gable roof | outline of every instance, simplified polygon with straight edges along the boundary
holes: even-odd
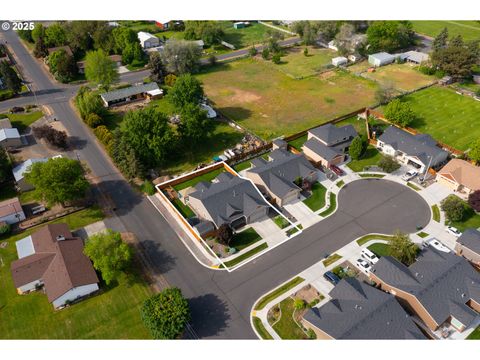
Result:
[[[9,199],[0,202],[0,218],[1,218],[17,213],[23,213],[23,210],[20,202],[18,197],[13,198]]]
[[[467,161],[460,159],[451,159],[438,173],[439,175],[447,177],[468,188],[472,190],[480,190],[480,167],[474,165]]]
[[[1,128],[0,131],[0,142],[9,139],[20,139],[20,135],[17,129],[15,128]]]
[[[416,157],[425,164],[429,163],[431,157],[431,165],[434,166],[440,163],[446,159],[448,155],[448,153],[436,146],[436,142],[429,134],[420,134],[414,135],[394,126],[389,126],[378,139],[379,140],[391,146],[396,150],[402,151],[410,156]]]
[[[262,180],[272,193],[280,197],[282,197],[290,191],[294,189],[300,189],[292,182],[299,177],[305,177],[316,171],[316,170],[302,154],[294,154],[282,149],[277,149],[269,154],[271,160],[261,164],[254,163],[256,166],[246,171],[249,173],[254,173],[259,175]]]
[[[12,276],[14,283],[17,288],[37,280],[43,280],[45,291],[50,302],[52,302],[73,288],[84,285],[87,285],[100,282],[89,259],[83,253],[83,241],[79,238],[73,237],[65,223],[47,225],[31,235],[31,242],[33,245],[34,253],[12,262],[11,267]]]
[[[107,102],[123,99],[131,96],[154,91],[160,91],[160,90],[156,82],[150,82],[150,83],[131,86],[126,88],[116,90],[109,92],[104,93],[100,95],[103,100]]]
[[[357,133],[355,129],[351,124],[346,126],[338,127],[332,124],[325,124],[327,125],[320,126],[310,130],[308,132],[329,147],[338,143],[350,140],[357,136]]]
[[[329,294],[333,298],[324,305],[318,308],[312,308],[303,317],[313,325],[336,339],[425,339],[425,337],[397,301],[394,296],[377,289],[354,278],[343,278]]]
[[[394,258],[389,256],[382,257],[373,267],[372,272],[382,281],[393,287],[415,296],[422,305],[439,325],[446,321],[451,315],[468,327],[475,317],[466,304],[471,298],[480,304],[480,291],[476,291],[480,285],[480,274],[462,257],[456,255],[452,252],[447,253],[428,246],[418,257],[415,263],[407,267]]]
[[[343,154],[338,151],[335,148],[326,146],[326,145],[315,138],[310,138],[312,139],[307,140],[302,147],[303,148],[307,148],[327,161],[331,161],[336,157]]]
[[[248,217],[260,207],[267,207],[269,206],[255,187],[250,181],[227,172],[218,175],[212,183],[200,182],[195,187],[195,191],[189,194],[189,197],[197,199],[201,202],[217,227],[221,226],[224,223],[228,223],[242,216]]]
[[[480,231],[470,228],[464,231],[461,236],[457,239],[457,243],[459,243],[462,245],[478,254],[480,254]]]
[[[15,179],[17,182],[23,179],[24,178],[24,174],[29,170],[29,167],[35,163],[40,162],[47,162],[49,158],[35,158],[33,159],[29,159],[18,165],[14,167],[12,171]]]
[[[395,57],[392,55],[386,52],[380,52],[378,53],[377,53],[369,55],[369,57],[380,60],[381,62],[384,61],[393,61]]]

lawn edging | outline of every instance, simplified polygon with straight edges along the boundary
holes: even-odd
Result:
[[[287,282],[284,283],[264,296],[259,300],[255,304],[253,309],[258,311],[264,309],[266,305],[281,295],[285,293],[306,280],[300,277],[301,276],[296,276],[296,277]]]
[[[375,240],[383,240],[387,241],[391,239],[393,237],[392,235],[382,234],[369,234],[361,237],[356,240],[357,244],[360,246],[364,245],[370,241]]]

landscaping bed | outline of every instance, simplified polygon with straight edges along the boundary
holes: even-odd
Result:
[[[332,213],[336,210],[336,194],[332,193],[330,193],[330,204],[328,208],[324,211],[319,214],[320,216],[325,217],[326,217]]]

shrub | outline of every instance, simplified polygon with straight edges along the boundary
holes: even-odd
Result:
[[[177,78],[176,75],[172,74],[168,74],[165,78],[165,85],[172,87],[175,83]]]
[[[394,160],[391,156],[383,156],[379,162],[378,161],[378,166],[384,171],[388,173],[390,173],[400,168],[400,164]]]
[[[468,199],[468,203],[476,212],[480,212],[480,190],[477,190],[475,191],[469,195]]]
[[[250,47],[248,51],[249,55],[249,56],[253,57],[257,55],[258,51],[257,50],[253,45],[252,47]]]
[[[445,212],[446,218],[450,221],[460,221],[463,219],[466,209],[466,205],[463,200],[458,197],[454,195],[450,195],[441,202],[441,209]]]
[[[353,140],[349,148],[349,155],[350,155],[352,159],[357,160],[361,157],[363,153],[365,148],[364,143],[361,137],[357,135]]]
[[[272,62],[276,64],[280,64],[281,60],[281,57],[279,53],[275,53],[272,57]]]
[[[148,195],[151,196],[155,194],[156,190],[154,185],[150,180],[149,182],[148,180],[144,182],[142,186],[142,191]]]
[[[309,53],[308,49],[306,46],[303,52],[304,56],[306,56],[307,57]]]
[[[264,48],[262,52],[262,57],[264,60],[268,60],[270,56],[270,50],[268,48]]]
[[[89,113],[85,118],[85,122],[89,127],[94,128],[99,127],[97,126],[103,125],[103,120],[99,115],[94,113]]]
[[[102,125],[97,127],[93,130],[93,131],[96,136],[104,145],[109,146],[111,143],[113,139],[113,135],[109,129],[106,126]]]
[[[0,101],[2,100],[6,100],[12,98],[14,96],[14,92],[11,90],[2,90],[4,91],[0,91]]]
[[[411,124],[416,119],[416,115],[411,109],[408,103],[404,103],[399,99],[394,99],[386,106],[385,111],[385,116],[391,123],[399,125],[405,127]]]
[[[316,333],[311,328],[307,330],[307,335],[309,338],[310,339],[316,339]]]
[[[422,65],[420,66],[419,66],[418,70],[422,73],[426,75],[431,75],[435,74],[436,69],[430,66]]]
[[[305,309],[306,305],[305,301],[302,299],[295,299],[294,302],[294,307],[296,310],[300,310]]]
[[[33,132],[34,136],[40,139],[44,139],[51,145],[65,150],[68,146],[67,138],[68,139],[66,132],[57,130],[48,125],[41,125],[33,128]]]
[[[0,235],[2,235],[6,234],[10,232],[10,225],[4,222],[0,223]]]
[[[229,225],[225,223],[218,228],[217,233],[218,234],[216,234],[219,241],[221,243],[228,246],[230,243],[233,237],[233,231]]]

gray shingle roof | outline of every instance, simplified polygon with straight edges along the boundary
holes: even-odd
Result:
[[[348,125],[340,127],[331,124],[327,124],[322,126],[309,130],[309,133],[316,137],[327,145],[330,146],[347,141],[351,141],[355,137],[358,135],[353,125]]]
[[[304,143],[303,147],[310,149],[312,151],[327,161],[331,161],[337,156],[342,154],[334,148],[330,147],[327,146],[315,138],[311,138]]]
[[[389,126],[379,138],[379,140],[392,146],[396,150],[402,151],[410,156],[414,156],[420,159],[424,164],[428,165],[430,161],[430,156],[432,159],[431,166],[435,166],[446,160],[448,156],[448,153],[436,146],[436,142],[429,134],[420,134],[414,135],[407,132],[394,126]]]
[[[330,293],[332,300],[319,308],[312,308],[303,317],[312,324],[336,339],[425,339],[425,337],[397,301],[394,296],[377,289],[354,278],[344,278]]]
[[[151,83],[136,85],[121,89],[115,90],[110,92],[104,93],[100,95],[104,101],[108,102],[123,99],[131,96],[140,94],[159,89],[157,83],[151,81]]]
[[[457,240],[458,243],[462,244],[462,245],[478,254],[480,254],[480,231],[473,229],[469,228],[471,229],[466,229],[462,234]]]
[[[294,154],[281,149],[277,149],[270,153],[271,160],[262,164],[255,164],[254,168],[248,170],[248,172],[255,173],[259,175],[271,192],[280,197],[282,197],[293,189],[298,189],[298,187],[292,182],[300,177],[306,177],[316,170],[306,158],[301,154]]]
[[[260,207],[269,207],[261,195],[251,182],[239,177],[226,172],[220,174],[215,178],[214,182],[210,183],[200,182],[195,187],[196,191],[189,194],[189,197],[199,199],[202,203],[214,221],[215,225],[218,227],[224,223],[228,223],[242,216],[248,217]]]
[[[417,298],[439,325],[443,324],[451,315],[461,321],[467,327],[476,316],[466,304],[471,298],[480,304],[480,274],[462,257],[456,255],[452,252],[446,253],[429,247],[420,254],[415,263],[408,267],[392,257],[386,256],[381,258],[373,267],[372,271],[377,277],[389,285],[411,294]]]

